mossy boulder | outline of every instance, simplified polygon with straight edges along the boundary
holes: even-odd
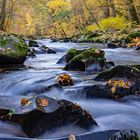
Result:
[[[23,130],[28,137],[37,137],[43,134],[47,131],[50,131],[62,126],[70,125],[70,124],[78,126],[86,130],[91,128],[93,125],[97,126],[96,122],[89,113],[80,107],[80,106],[69,101],[63,100],[58,100],[50,98],[44,95],[39,95],[41,96],[33,97],[24,97],[2,96],[0,101],[0,120],[3,121],[9,121],[14,122],[20,124]]]
[[[4,65],[19,64],[23,64],[25,60],[28,53],[28,47],[23,38],[15,35],[1,35],[0,38],[0,65]]]
[[[132,66],[123,66],[119,65],[105,70],[104,71],[99,73],[95,78],[95,80],[100,81],[109,80],[113,78],[121,78],[134,79],[138,79],[139,73],[140,75],[140,70],[138,69],[139,67],[138,65]]]
[[[89,70],[94,71],[98,71],[102,70],[104,66],[106,61],[105,59],[105,55],[104,51],[94,48],[92,48],[83,50],[70,49],[66,55],[66,65],[64,69],[67,70],[83,71],[87,71]]]

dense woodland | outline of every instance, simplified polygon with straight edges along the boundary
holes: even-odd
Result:
[[[27,35],[41,35],[57,37],[70,37],[76,35],[85,33],[97,30],[106,30],[110,29],[111,30],[126,29],[134,27],[140,23],[140,0],[0,0],[1,11],[0,18],[0,29],[4,31],[10,32]]]

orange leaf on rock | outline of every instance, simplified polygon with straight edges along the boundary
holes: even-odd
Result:
[[[41,98],[38,100],[38,102],[41,107],[45,107],[48,106],[49,101],[47,100],[49,99]]]
[[[31,104],[31,101],[30,100],[26,98],[22,98],[21,101],[21,105],[26,105],[27,106]]]
[[[114,95],[116,92],[116,87],[112,87],[111,90],[111,91]]]

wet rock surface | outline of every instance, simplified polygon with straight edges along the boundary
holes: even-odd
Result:
[[[106,85],[95,85],[91,87],[88,88],[85,93],[87,98],[96,98],[94,97],[101,98],[105,98],[118,99],[122,98],[126,96],[133,95],[139,96],[140,95],[140,91],[139,89],[140,83],[136,83],[138,84],[134,84],[132,87],[128,88],[119,87],[115,87],[115,89],[114,89],[115,91],[112,91],[112,87],[110,87]]]
[[[0,116],[1,120],[6,121],[12,121],[20,124],[25,133],[30,137],[35,137],[39,136],[47,131],[51,130],[57,127],[70,124],[79,126],[85,129],[88,129],[95,125],[96,126],[97,125],[96,121],[92,118],[90,114],[84,110],[78,105],[65,100],[58,100],[50,98],[46,96],[40,96],[36,97],[28,97],[27,99],[30,103],[31,104],[26,103],[25,105],[21,104],[22,97],[1,97],[0,108]],[[13,99],[15,100],[13,103]],[[43,102],[46,101],[47,103]]]
[[[33,40],[29,40],[29,47],[39,47],[38,42],[37,42]]]
[[[109,69],[107,69],[104,71],[98,74],[96,78],[95,76],[95,80],[101,81],[102,80],[108,80],[114,78],[123,78],[132,79],[136,79],[136,78],[138,79],[139,77],[136,77],[139,75],[140,71],[138,68],[140,67],[138,66],[123,66],[119,65],[121,66],[116,66]]]
[[[95,80],[100,81],[106,81],[106,84],[98,85],[94,85],[88,88],[85,93],[88,98],[96,98],[94,97],[103,98],[107,98],[118,99],[126,96],[133,95],[139,96],[140,94],[140,74],[139,66],[134,65],[132,66],[115,66],[111,68],[107,69],[100,73],[95,77]]]
[[[78,140],[84,139],[108,140],[116,130],[123,130],[126,128],[131,128],[139,132],[139,106],[140,96],[139,72],[140,68],[139,63],[138,51],[134,51],[123,49],[104,49],[107,61],[103,66],[103,70],[106,69],[106,70],[100,73],[96,73],[100,79],[96,79],[94,71],[90,71],[85,71],[85,67],[89,70],[94,67],[88,66],[82,63],[78,61],[72,66],[76,67],[74,71],[63,71],[63,66],[75,57],[66,57],[66,52],[72,45],[76,45],[78,44],[61,43],[49,43],[45,41],[44,45],[57,51],[57,56],[55,53],[47,54],[42,51],[34,57],[30,57],[26,62],[25,65],[27,65],[26,69],[22,67],[7,70],[0,73],[1,78],[0,83],[1,92],[0,105],[0,113],[1,119],[0,132],[0,136],[5,132],[7,138],[7,134],[11,134],[15,130],[14,137],[20,136],[21,137],[35,137],[52,139],[64,137],[68,137],[70,134],[74,134]],[[18,124],[21,126],[22,134],[17,134],[17,130],[11,128],[12,132],[9,132],[10,126],[6,126],[12,123],[14,126]],[[112,68],[111,73],[109,68],[119,63],[115,59],[115,54],[121,62],[124,62],[123,66],[116,66]],[[65,73],[71,76],[71,78],[60,77],[60,83],[58,83],[57,78],[60,75]],[[76,47],[76,51],[82,48],[84,50],[92,46],[91,44]],[[119,54],[121,51],[128,58],[130,63]],[[113,80],[118,84],[114,85],[109,85],[109,80]],[[133,66],[128,66],[134,62],[131,58],[137,58]],[[65,55],[57,65],[56,62],[64,55]],[[107,130],[113,130],[118,129],[109,133]],[[40,47],[30,47],[31,48],[40,49]],[[71,126],[78,126],[79,129],[76,128]],[[113,54],[108,54],[109,50]],[[69,44],[69,47],[64,47],[68,44]],[[5,95],[11,95],[6,98]],[[81,67],[80,71],[76,71]],[[119,83],[117,81],[125,81]],[[96,135],[95,131],[99,131]],[[37,43],[41,46],[43,44]],[[92,119],[95,117],[96,121]],[[133,54],[133,57],[129,56]],[[99,75],[103,72],[103,75]],[[99,132],[103,130],[103,133]],[[91,134],[85,134],[86,132]],[[76,135],[83,134],[80,136]],[[58,48],[60,48],[58,53]],[[135,96],[128,96],[133,95]]]
[[[100,71],[104,68],[106,61],[104,55],[105,54],[104,51],[98,49],[90,48],[92,49],[78,50],[74,49],[70,49],[66,55],[61,58],[58,62],[58,63],[65,62],[66,62],[66,66],[65,66],[64,70],[81,71],[96,71],[94,72]]]
[[[13,35],[1,35],[0,38],[0,65],[6,65],[19,64],[23,64],[25,60],[28,53],[28,47],[25,42],[25,41],[22,37]]]
[[[139,135],[137,134],[138,133],[132,130],[123,130],[118,132],[117,132],[110,137],[109,140],[139,140]]]

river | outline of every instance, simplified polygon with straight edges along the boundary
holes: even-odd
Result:
[[[82,72],[69,72],[63,70],[64,64],[56,64],[59,59],[71,48],[80,48],[78,49],[93,47],[98,47],[104,50],[106,55],[106,59],[109,61],[114,61],[116,65],[128,65],[140,64],[140,52],[132,49],[124,49],[120,48],[116,49],[108,49],[102,44],[97,44],[85,43],[81,44],[75,43],[64,43],[54,42],[54,43],[49,40],[37,40],[41,43],[56,51],[58,54],[39,54],[34,58],[28,58],[25,63],[26,68],[24,67],[17,68],[13,70],[4,72],[0,74],[0,95],[21,96],[21,95],[28,96],[32,96],[40,94],[44,94],[51,97],[59,99],[64,99],[72,101],[73,103],[77,103],[81,105],[85,109],[90,112],[97,122],[99,127],[93,129],[89,132],[95,132],[108,130],[132,129],[140,133],[140,123],[139,119],[140,115],[140,97],[126,97],[118,101],[111,100],[105,99],[88,99],[84,98],[84,93],[83,95],[82,87],[86,85],[92,85],[96,83],[93,79],[97,74]],[[57,129],[52,132],[47,132],[39,138],[58,138],[67,136],[71,134],[80,135],[78,134],[90,133],[78,128],[73,128],[73,126],[68,126]],[[27,137],[18,125],[10,123],[6,123],[0,122],[0,137]],[[52,85],[55,81],[57,76],[62,73],[67,73],[71,75],[75,81],[75,85],[69,88],[65,88],[62,90],[56,87],[52,88],[49,91],[45,90],[48,85]]]

